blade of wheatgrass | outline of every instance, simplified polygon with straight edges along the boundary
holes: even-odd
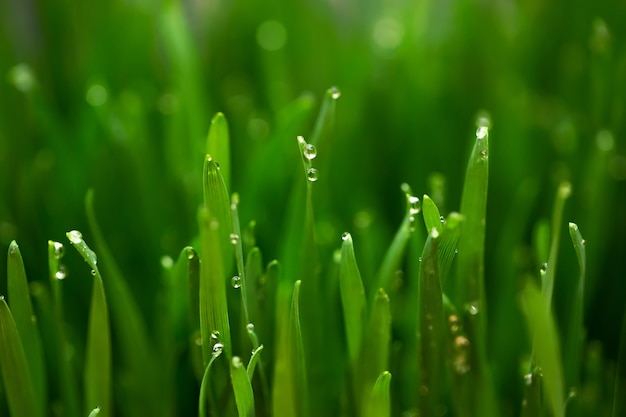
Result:
[[[88,324],[84,371],[85,405],[91,409],[95,406],[102,407],[101,412],[103,416],[108,417],[113,415],[112,410],[113,401],[112,394],[111,344],[108,308],[102,278],[98,269],[96,254],[87,245],[79,231],[73,230],[67,233],[67,237],[75,248],[91,268],[94,280]]]
[[[371,393],[363,410],[364,410],[363,417],[389,417],[391,413],[390,392],[391,372],[385,371],[380,374],[375,383]]]
[[[79,405],[79,389],[78,378],[73,365],[70,344],[65,335],[65,323],[63,323],[60,307],[48,291],[47,287],[39,281],[30,283],[30,290],[33,298],[35,310],[37,314],[42,340],[45,347],[46,362],[50,381],[51,392],[54,392],[54,388],[58,388],[58,396],[62,405],[60,414],[66,417],[78,417],[83,415]],[[55,274],[56,269],[50,273]]]
[[[247,278],[245,272],[243,253],[243,244],[238,212],[239,198],[238,194],[234,193],[231,198],[231,213],[233,233],[229,236],[231,244],[234,246],[235,260],[238,276],[238,285],[239,285],[245,324],[246,323],[250,323],[251,319],[250,318],[248,304],[248,288]]]
[[[444,372],[443,352],[445,352],[444,335],[444,318],[441,283],[439,275],[439,260],[438,249],[439,233],[435,227],[430,232],[423,251],[419,279],[419,312],[420,376],[418,407],[421,415],[435,415],[435,411],[441,403],[444,386],[443,376]]]
[[[560,230],[563,211],[566,199],[571,195],[571,183],[565,182],[559,185],[553,210],[551,230],[551,239],[549,255],[545,273],[545,279],[543,283],[542,290],[547,302],[546,305],[549,309],[551,304],[554,285],[554,281],[560,241]]]
[[[250,381],[254,380],[253,379],[257,363],[259,362],[260,356],[263,350],[263,345],[260,345],[254,349],[247,367],[247,374]]]
[[[331,130],[334,123],[334,119],[336,106],[336,101],[341,95],[341,93],[337,87],[331,87],[325,92],[320,111],[317,118],[313,132],[310,139],[310,143],[317,146],[327,136],[329,131]]]
[[[42,410],[37,401],[35,390],[31,377],[22,343],[14,320],[10,310],[3,296],[0,296],[0,369],[2,373],[2,377],[10,414],[13,417],[43,416]]]
[[[104,282],[105,290],[108,295],[107,301],[113,324],[112,328],[116,335],[115,342],[120,353],[121,374],[127,383],[125,392],[133,401],[127,401],[125,411],[129,416],[138,417],[148,414],[155,416],[162,416],[168,408],[154,402],[154,398],[166,398],[160,392],[160,373],[156,363],[148,334],[146,324],[126,280],[115,260],[98,223],[95,211],[94,192],[92,188],[86,193],[85,204],[88,223],[93,235],[96,249],[100,255],[101,263],[106,273],[107,278]]]
[[[461,213],[465,219],[462,235],[459,239],[457,261],[457,278],[451,301],[458,306],[463,306],[465,323],[469,341],[472,345],[470,352],[470,370],[462,379],[464,396],[457,408],[460,415],[495,415],[495,400],[491,384],[486,356],[486,311],[484,281],[484,253],[488,180],[489,131],[487,126],[482,125],[477,128],[476,137],[468,163],[461,201]]]
[[[211,123],[207,137],[206,148],[206,153],[213,156],[220,164],[221,173],[227,188],[230,189],[231,158],[230,153],[230,139],[228,123],[223,113],[217,112],[211,121]]]
[[[456,258],[458,243],[461,236],[464,218],[460,213],[452,212],[447,217],[442,227],[438,245],[439,257],[439,270],[440,280],[444,283],[451,268],[453,260]]]
[[[442,230],[442,219],[438,208],[433,200],[429,196],[425,194],[423,197],[422,206],[422,210],[426,229],[430,231],[434,228],[439,232],[443,231]]]
[[[255,414],[253,389],[245,367],[242,361],[238,356],[234,356],[231,361],[230,371],[232,384],[238,413],[239,417],[253,417]]]
[[[12,314],[22,342],[36,397],[36,403],[42,410],[48,402],[47,397],[47,383],[42,344],[38,327],[38,322],[34,313],[22,257],[17,243],[13,240],[9,246],[7,264],[7,288]]]
[[[584,336],[584,293],[586,269],[586,257],[585,242],[577,224],[570,222],[568,226],[570,235],[577,257],[579,269],[579,274],[578,278],[575,282],[575,291],[571,316],[569,320],[569,327],[566,338],[564,348],[564,367],[566,387],[571,390],[580,390],[580,379],[582,351]],[[573,397],[574,403],[568,402],[568,407],[576,407],[576,397]]]
[[[100,407],[96,407],[90,412],[88,417],[95,417],[99,415],[100,413]]]
[[[357,384],[356,394],[357,396],[356,400],[358,404],[363,405],[365,399],[369,397],[371,391],[374,385],[381,372],[389,368],[389,355],[391,339],[391,316],[389,302],[389,298],[382,288],[378,290],[374,299],[368,325],[365,331],[361,354],[356,371],[356,376],[355,380]]]
[[[198,405],[198,417],[207,417],[210,415],[219,415],[214,411],[209,414],[207,407],[207,404],[215,405],[216,403],[213,398],[207,398],[212,396],[211,386],[211,372],[214,363],[217,358],[220,357],[223,352],[223,345],[220,343],[216,343],[213,348],[211,356],[203,374],[200,387]]]
[[[377,275],[376,288],[382,288],[386,291],[389,291],[392,280],[403,258],[408,243],[417,221],[415,217],[421,210],[419,198],[414,195],[409,185],[405,183],[400,186],[406,196],[406,213],[384,257],[379,271]]]
[[[258,289],[259,281],[263,273],[263,269],[261,251],[257,246],[251,249],[246,258],[245,270],[246,280],[246,292],[250,322],[258,326],[258,321],[260,318],[258,296]],[[265,325],[265,323],[261,323],[261,327]]]
[[[342,237],[341,259],[339,280],[345,327],[349,358],[352,366],[355,365],[361,350],[361,343],[363,339],[363,331],[366,314],[366,303],[364,289],[360,273],[356,262],[353,243],[351,235],[346,232]]]
[[[276,354],[272,392],[272,415],[276,417],[289,416],[305,416],[309,415],[306,382],[306,369],[304,359],[304,352],[300,327],[299,292],[301,281],[297,280],[293,287],[293,295],[289,296],[289,290],[286,283],[282,283],[279,289],[279,295],[277,317],[279,319],[277,333]]]
[[[202,247],[200,277],[200,326],[202,342],[203,361],[206,365],[211,358],[212,344],[218,341],[223,345],[228,359],[231,357],[232,351],[226,292],[226,269],[229,265],[231,251],[229,237],[231,225],[229,197],[218,165],[211,157],[207,156],[204,169],[204,207],[200,213],[200,224],[202,240]]]
[[[622,322],[616,371],[615,376],[612,411],[612,417],[622,416],[626,414],[626,309],[622,321]]]
[[[565,412],[564,407],[564,387],[560,348],[557,329],[551,310],[546,305],[546,298],[530,280],[522,294],[522,308],[529,333],[534,341],[534,355],[543,375],[543,391],[553,417],[563,417]]]

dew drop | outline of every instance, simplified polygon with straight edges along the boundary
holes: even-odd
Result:
[[[421,211],[421,207],[420,200],[417,196],[409,196],[408,199],[410,207],[409,210],[411,215],[416,215]]]
[[[317,155],[317,151],[316,147],[312,144],[306,144],[303,150],[303,154],[306,159],[311,160],[315,159]]]
[[[82,241],[82,233],[76,230],[71,230],[73,231],[68,232],[67,236],[72,244],[80,244]]]
[[[56,271],[54,276],[55,276],[56,279],[61,280],[65,279],[67,275],[67,271],[65,265],[61,264],[58,265],[58,270]]]
[[[480,158],[483,160],[487,160],[488,158],[488,152],[485,150],[481,150],[480,153]]]
[[[61,259],[64,255],[64,246],[62,243],[58,242],[53,242],[54,256],[55,259]]]
[[[524,383],[528,386],[532,384],[533,380],[533,375],[531,373],[527,373],[529,374],[524,375]]]
[[[216,330],[215,330],[211,332],[210,336],[212,340],[217,341],[219,340],[220,336],[220,332]]]
[[[348,232],[344,232],[341,237],[343,241],[346,241],[351,240],[351,234]]]
[[[488,133],[488,127],[486,126],[479,126],[476,131],[476,135],[477,139],[484,139],[487,137]]]
[[[459,374],[465,374],[470,370],[470,366],[468,360],[468,355],[470,344],[469,340],[464,336],[458,335],[460,336],[456,336],[453,342],[453,354],[452,365],[455,372]]]
[[[335,86],[331,86],[328,91],[333,99],[337,100],[337,99],[341,97],[341,91]]]
[[[96,276],[97,273],[96,270],[92,269],[91,271],[91,275],[94,276]]]
[[[174,261],[172,257],[166,255],[162,257],[161,257],[160,261],[161,265],[164,269],[169,269],[173,267],[174,263]]]
[[[440,218],[440,222],[441,224],[445,223],[445,219],[443,215],[441,215]]]
[[[253,323],[249,323],[246,325],[246,329],[249,333],[253,333],[255,330],[255,325]]]
[[[229,237],[231,244],[235,245],[239,242],[240,238],[238,234],[234,233],[231,233],[229,236]]]
[[[297,139],[298,143],[302,144],[306,144],[306,141],[303,136],[297,136]]]
[[[242,367],[243,365],[242,361],[241,361],[240,357],[236,356],[235,355],[232,359],[232,363],[235,368]]]
[[[316,182],[318,179],[318,171],[314,168],[309,168],[307,172],[307,178],[309,182]]]
[[[542,265],[540,267],[540,272],[544,273],[546,272],[548,267],[548,263],[542,263]]]
[[[222,353],[224,346],[222,343],[218,342],[213,345],[212,350],[214,356],[220,355]]]
[[[586,241],[584,238],[582,241],[581,239],[581,244],[584,245],[586,245]]]
[[[191,249],[188,249],[187,254],[187,259],[190,260],[194,259],[196,257],[196,253],[195,250]]]
[[[238,275],[234,275],[231,280],[231,284],[234,289],[239,289],[241,286],[241,279]]]
[[[479,313],[479,309],[478,302],[474,301],[475,302],[468,303],[465,307],[465,308],[469,313],[471,315],[476,315]]]

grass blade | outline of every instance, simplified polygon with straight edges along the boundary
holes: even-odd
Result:
[[[204,168],[204,209],[200,212],[202,243],[200,278],[200,326],[202,342],[203,363],[208,364],[212,354],[212,345],[217,339],[223,346],[229,359],[232,354],[230,328],[228,316],[226,287],[227,269],[230,265],[232,251],[229,238],[231,225],[230,212],[230,205],[227,190],[218,165],[211,157],[207,155]]]
[[[9,246],[7,268],[7,289],[13,317],[22,342],[36,398],[36,405],[42,409],[48,403],[47,396],[47,384],[42,345],[38,325],[31,301],[30,294],[22,257],[17,243],[13,240]]]
[[[553,416],[558,417],[564,417],[564,392],[563,373],[561,363],[561,356],[556,325],[551,312],[547,307],[545,297],[530,281],[522,294],[522,307],[529,333],[534,341],[534,354],[543,374],[543,391]]]
[[[255,368],[256,370],[256,365],[260,358],[260,355],[263,350],[263,345],[260,345],[252,351],[252,353],[247,369],[247,374],[250,381],[252,381],[254,376]]]
[[[103,283],[97,264],[96,254],[87,246],[80,232],[74,230],[67,233],[67,237],[75,248],[92,269],[92,274],[95,278],[92,293],[87,335],[84,376],[85,396],[85,405],[91,409],[94,405],[102,408],[102,415],[106,417],[112,416],[112,391],[111,346],[108,311]]]
[[[550,308],[551,304],[554,285],[554,281],[560,241],[560,228],[565,201],[571,195],[571,185],[566,182],[559,185],[553,211],[552,220],[551,239],[549,255],[545,273],[545,277],[542,288],[542,291],[547,302],[547,308]]]
[[[212,119],[207,138],[206,149],[206,153],[212,156],[219,162],[222,176],[227,189],[230,189],[230,174],[231,170],[230,141],[229,129],[227,121],[223,113],[219,112]]]
[[[331,87],[325,92],[320,111],[317,118],[313,132],[311,136],[310,143],[317,146],[328,134],[331,130],[334,123],[334,118],[336,105],[336,101],[341,95],[341,94],[337,87]]]
[[[391,339],[391,315],[390,311],[389,298],[382,288],[378,290],[374,300],[368,326],[364,338],[359,366],[356,370],[357,396],[357,403],[363,404],[363,399],[369,398],[371,392],[379,375],[389,367],[389,355]]]
[[[409,185],[405,183],[400,186],[406,196],[406,213],[394,237],[394,238],[385,255],[379,271],[377,275],[376,288],[382,288],[388,292],[394,275],[398,268],[404,256],[405,250],[415,226],[416,222],[415,216],[420,212],[419,198],[414,195]]]
[[[438,245],[439,259],[439,272],[441,283],[445,282],[452,265],[452,263],[456,256],[458,244],[462,231],[462,225],[464,221],[464,217],[458,213],[452,212],[447,217],[442,227],[441,234]]]
[[[543,386],[542,376],[535,368],[530,373],[524,376],[524,399],[522,403],[521,414],[522,417],[537,417],[542,416],[543,412],[542,393],[542,384]]]
[[[99,415],[100,411],[100,407],[95,407],[90,413],[88,417],[95,417]]]
[[[239,417],[253,417],[255,414],[253,389],[245,367],[243,363],[239,357],[234,356],[231,361],[230,371],[237,409]]]
[[[366,404],[363,415],[365,417],[389,417],[391,414],[390,391],[391,373],[387,371],[383,371],[379,376],[376,381]]]
[[[34,387],[26,360],[26,356],[18,332],[15,321],[3,296],[0,296],[0,368],[11,417],[19,417],[42,416],[42,411],[37,401]]]
[[[198,417],[208,417],[209,415],[207,408],[207,403],[214,405],[216,402],[212,397],[210,401],[207,397],[211,397],[211,372],[214,363],[217,358],[220,357],[223,352],[223,345],[219,344],[215,344],[212,350],[212,354],[205,369],[201,382],[198,409]],[[214,411],[211,415],[218,415]]]
[[[353,242],[350,234],[346,232],[342,237],[340,275],[339,279],[345,326],[347,344],[350,363],[354,365],[360,353],[366,310],[366,306],[365,295],[361,277],[355,257]]]
[[[422,207],[424,220],[428,232],[434,228],[439,232],[443,231],[442,230],[442,219],[438,208],[433,200],[429,196],[425,194],[423,197]]]
[[[489,147],[489,132],[487,126],[481,125],[476,132],[476,137],[467,167],[461,202],[461,213],[465,219],[463,233],[459,241],[457,261],[457,279],[451,295],[453,303],[457,306],[463,306],[468,338],[473,347],[470,351],[471,370],[462,378],[466,395],[461,401],[458,408],[459,413],[467,413],[467,415],[495,415],[495,409],[493,389],[490,382],[489,371],[486,355],[486,313],[484,279],[484,271],[486,212],[489,165],[488,161]]]
[[[231,198],[231,213],[233,234],[232,232],[229,237],[231,244],[234,246],[235,260],[238,275],[234,279],[238,277],[237,284],[239,286],[245,323],[250,323],[249,307],[248,300],[248,282],[244,265],[242,235],[240,225],[238,212],[239,198],[238,194],[234,193]]]
[[[579,229],[575,223],[569,223],[569,232],[577,257],[579,269],[579,276],[575,283],[575,291],[571,316],[569,320],[569,327],[564,348],[564,360],[565,382],[568,389],[580,390],[580,379],[582,351],[584,336],[583,320],[584,314],[584,293],[586,269],[586,257],[585,242]]]
[[[435,415],[435,411],[442,401],[444,368],[443,364],[444,340],[444,317],[441,284],[439,274],[439,258],[438,251],[439,233],[435,227],[430,232],[423,251],[419,280],[419,309],[420,377],[418,407],[421,415],[427,416]]]

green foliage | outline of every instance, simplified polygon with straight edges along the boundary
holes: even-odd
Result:
[[[618,417],[626,411],[626,323],[614,319],[624,316],[623,244],[626,162],[622,139],[625,135],[624,8],[619,2],[498,4],[491,2],[345,2],[149,2],[135,0],[78,4],[12,1],[1,3],[0,81],[0,243],[10,250],[0,261],[8,276],[0,282],[0,346],[0,415],[13,416],[275,416],[495,416]],[[94,251],[75,230],[67,235],[79,253],[65,254],[60,238],[70,225],[84,231]],[[561,244],[568,230],[573,246]]]

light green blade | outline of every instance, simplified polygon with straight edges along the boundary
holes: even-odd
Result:
[[[9,246],[7,268],[7,279],[8,295],[14,320],[22,342],[36,397],[36,405],[42,409],[48,402],[46,372],[43,355],[43,350],[37,322],[31,301],[26,275],[22,258],[17,242],[12,241]]]
[[[212,396],[211,384],[212,370],[214,368],[214,364],[217,358],[221,356],[223,352],[223,345],[220,343],[215,343],[212,350],[211,356],[206,367],[201,381],[198,406],[198,417],[208,417],[209,415],[207,404],[209,403],[213,406],[217,403]],[[210,415],[216,415],[215,409]]]
[[[227,189],[230,189],[231,167],[230,144],[230,139],[228,123],[223,113],[219,112],[212,119],[209,131],[207,136],[206,153],[212,156],[215,160],[219,162],[222,176],[226,185]]]
[[[438,208],[433,200],[429,196],[425,194],[423,197],[422,208],[424,220],[426,226],[426,230],[431,231],[434,227],[440,233],[442,229],[442,218]]]
[[[95,417],[99,415],[100,413],[100,407],[96,407],[90,412],[88,417]]]
[[[461,202],[461,213],[465,220],[458,246],[457,267],[457,278],[451,296],[452,302],[459,307],[463,307],[468,338],[472,346],[470,353],[471,370],[462,378],[464,397],[457,408],[460,415],[495,415],[495,398],[490,380],[490,372],[486,357],[486,311],[484,279],[485,236],[489,162],[489,131],[487,126],[481,125],[476,132],[476,139],[468,162]]]
[[[575,290],[568,330],[564,347],[564,360],[565,382],[568,389],[580,390],[580,378],[582,351],[584,339],[584,293],[586,269],[586,255],[585,242],[577,224],[570,222],[568,226],[570,235],[577,257],[579,269],[579,274],[574,284]],[[577,399],[574,398],[575,403],[568,404],[568,407],[577,406]]]
[[[339,280],[345,327],[349,358],[353,367],[360,353],[366,310],[366,306],[365,295],[360,273],[356,262],[353,243],[351,235],[346,232],[342,237],[340,275]]]
[[[230,216],[230,204],[227,191],[218,165],[211,157],[207,156],[204,169],[204,207],[200,213],[200,225],[202,240],[202,247],[200,277],[200,326],[202,342],[203,362],[207,365],[211,357],[213,344],[218,342],[222,344],[228,359],[232,354],[230,328],[228,316],[226,288],[227,272],[231,265],[232,259],[232,250],[229,237],[232,224]]]
[[[561,354],[556,325],[552,314],[546,303],[546,298],[530,280],[522,294],[522,307],[529,333],[534,341],[534,354],[537,363],[543,374],[543,388],[544,396],[554,417],[561,417],[565,416],[564,403],[565,399],[563,374],[561,362]]]
[[[3,296],[0,296],[0,368],[11,417],[19,417],[42,416],[42,411],[37,401],[34,387],[24,351],[15,322],[7,304],[6,303]]]
[[[85,404],[90,411],[95,406],[101,407],[101,414],[106,417],[113,416],[111,353],[111,344],[108,311],[103,283],[97,264],[96,254],[88,247],[80,232],[73,230],[67,233],[67,237],[75,248],[91,268],[91,274],[95,277],[93,286],[87,334],[84,375]]]
[[[263,349],[263,345],[260,345],[252,351],[252,354],[247,368],[247,372],[249,380],[252,381],[254,376],[255,369],[258,362]]]
[[[438,247],[440,235],[436,228],[432,228],[427,239],[422,255],[419,279],[419,309],[420,377],[418,404],[420,415],[435,415],[435,410],[440,407],[444,390],[444,369],[443,362],[445,349],[444,338],[444,318],[441,283],[439,273],[439,258]]]
[[[239,417],[253,417],[255,414],[253,389],[245,367],[242,361],[238,356],[234,356],[231,361],[230,371],[232,384],[238,413]]]
[[[387,371],[383,371],[379,376],[376,381],[364,408],[363,417],[389,417],[391,414],[390,391],[391,373]]]
[[[440,279],[443,283],[447,278],[453,262],[458,251],[458,243],[462,233],[462,226],[464,221],[464,217],[458,213],[452,211],[448,216],[443,224],[438,246],[439,256],[439,269]]]
[[[310,143],[314,145],[318,145],[327,138],[328,134],[332,129],[334,123],[334,119],[336,106],[336,101],[341,95],[341,93],[337,87],[332,87],[327,89],[324,95],[321,108],[317,118],[313,132],[310,139]]]
[[[397,231],[391,244],[388,248],[386,252],[379,271],[377,275],[376,288],[382,288],[386,291],[389,291],[392,280],[404,256],[405,251],[411,235],[415,228],[417,221],[416,217],[421,209],[419,198],[414,195],[409,185],[405,183],[400,186],[406,196],[406,213]]]

